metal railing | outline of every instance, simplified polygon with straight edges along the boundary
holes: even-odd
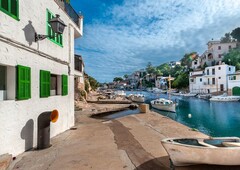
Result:
[[[64,9],[73,21],[79,26],[80,26],[79,20],[80,16],[78,14],[73,8],[70,4],[66,3],[66,1],[64,1],[64,6],[65,8]]]
[[[80,27],[80,23],[79,20],[80,16],[73,8],[70,4],[65,1],[67,0],[55,0],[56,3],[67,13],[72,20],[72,21],[76,23],[76,25]]]

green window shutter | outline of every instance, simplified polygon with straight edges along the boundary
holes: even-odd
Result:
[[[45,97],[49,97],[50,95],[50,78],[51,76],[49,71],[40,70],[40,96],[41,98]]]
[[[47,28],[47,35],[51,37],[48,37],[48,39],[62,47],[63,45],[62,36],[61,34],[57,35],[56,32],[55,34],[51,27],[49,21],[56,16],[47,9],[47,22],[46,20]]]
[[[22,100],[31,98],[31,68],[29,67],[18,65],[17,68],[17,98],[18,100]]]
[[[68,76],[66,75],[62,75],[62,94],[63,96],[68,95]]]
[[[19,0],[0,0],[0,10],[13,18],[17,20],[19,20]]]

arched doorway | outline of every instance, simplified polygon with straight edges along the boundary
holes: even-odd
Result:
[[[240,87],[234,87],[232,90],[232,94],[235,96],[240,96]]]

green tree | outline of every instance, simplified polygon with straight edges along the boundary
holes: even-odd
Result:
[[[123,78],[121,77],[115,77],[113,80],[114,82],[123,81]]]
[[[232,42],[232,37],[230,33],[226,33],[224,37],[221,37],[220,41],[222,42],[220,43],[225,43]]]
[[[150,74],[154,73],[155,72],[155,68],[156,67],[152,66],[151,62],[148,62],[146,69],[147,73]]]
[[[236,70],[240,70],[240,48],[235,48],[237,49],[232,49],[229,53],[225,54],[223,59],[222,61],[229,65],[232,65],[236,67]]]
[[[160,65],[155,69],[162,71],[161,72],[163,76],[168,76],[170,73],[171,68],[168,63],[165,63]]]
[[[183,66],[187,66],[189,69],[191,67],[192,61],[196,58],[197,54],[196,52],[193,52],[185,54],[181,60],[181,65]]]
[[[123,79],[127,79],[128,77],[128,75],[126,73],[123,77],[125,78]]]
[[[231,36],[237,40],[239,43],[240,41],[240,27],[239,27],[235,29],[231,32]]]
[[[92,90],[96,90],[99,86],[99,84],[97,80],[90,76],[88,78],[90,86],[91,86]]]
[[[183,72],[173,81],[172,86],[175,88],[179,88],[177,89],[185,88],[189,86],[189,73],[187,72]]]

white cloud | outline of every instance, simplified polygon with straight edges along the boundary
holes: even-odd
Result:
[[[107,8],[105,15],[96,20],[90,25],[85,25],[84,30],[84,37],[76,41],[76,48],[77,52],[83,55],[86,65],[86,69],[90,75],[92,75],[102,82],[106,81],[110,81],[116,76],[121,76],[125,73],[129,73],[137,69],[144,68],[149,60],[154,64],[157,65],[163,62],[180,59],[186,52],[196,51],[201,52],[206,48],[206,42],[212,38],[217,39],[224,35],[224,33],[229,32],[240,25],[240,0],[175,0],[125,0],[121,6],[117,5]]]

